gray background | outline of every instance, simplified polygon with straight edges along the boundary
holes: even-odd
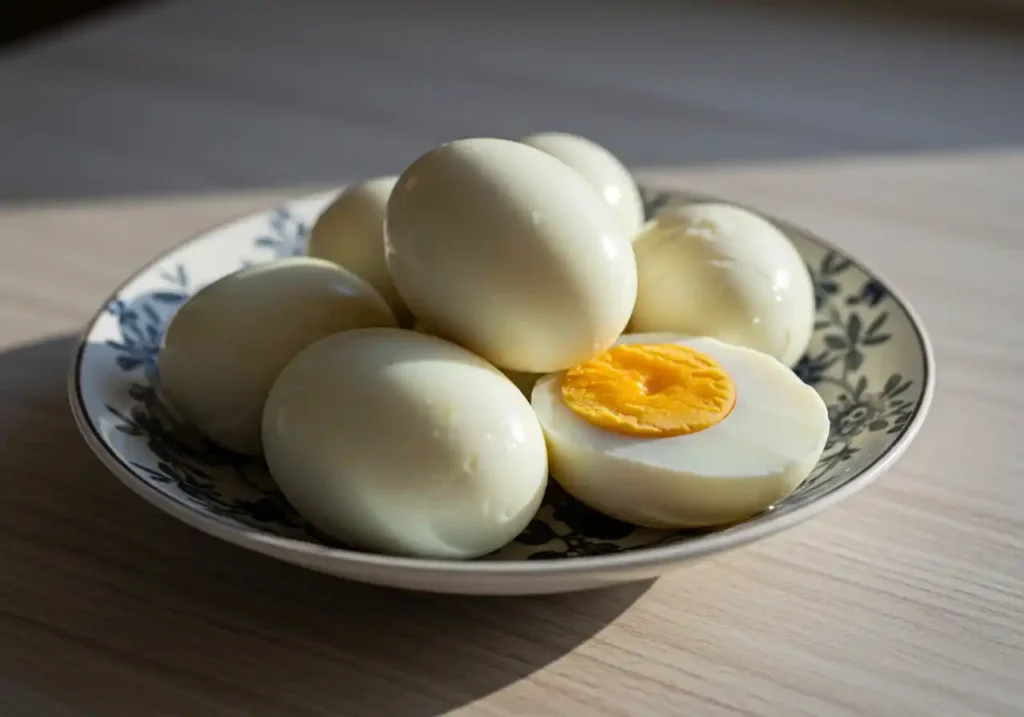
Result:
[[[364,175],[398,172],[417,154],[442,141],[466,135],[517,136],[530,131],[561,128],[593,137],[634,166],[668,166],[1006,146],[1024,144],[1024,36],[1019,18],[860,5],[649,0],[516,2],[332,2],[328,0],[184,0],[142,4],[26,45],[0,59],[0,202],[329,184]]]

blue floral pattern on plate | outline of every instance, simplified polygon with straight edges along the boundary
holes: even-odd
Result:
[[[203,285],[242,266],[303,253],[310,224],[329,197],[321,196],[297,201],[264,214],[247,217],[190,241],[149,266],[122,288],[87,332],[76,366],[78,400],[101,444],[138,480],[189,509],[267,533],[327,545],[337,544],[311,527],[283,498],[261,462],[222,450],[179,421],[161,401],[156,358],[165,326],[178,307]],[[791,495],[767,511],[725,531],[778,517],[843,488],[888,453],[920,408],[928,378],[925,342],[907,311],[878,279],[807,233],[779,222],[806,260],[814,281],[817,319],[811,345],[794,370],[800,378],[817,389],[828,405],[832,429],[824,454],[808,479]],[[490,560],[554,559],[598,555],[700,538],[709,531],[656,531],[628,525],[586,508],[552,483],[543,506],[529,526],[509,545],[486,558]],[[648,215],[653,217],[662,207],[699,198],[691,194],[643,191]]]

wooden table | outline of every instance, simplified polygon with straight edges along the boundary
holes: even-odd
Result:
[[[1019,436],[1024,414],[1024,243],[1024,114],[1024,43],[1003,33],[889,25],[868,33],[867,20],[795,15],[780,25],[757,13],[689,8],[705,32],[743,32],[766,48],[791,36],[793,24],[830,32],[813,41],[852,99],[825,83],[794,86],[786,103],[720,91],[693,73],[692,102],[646,78],[638,86],[606,75],[588,79],[567,67],[538,80],[528,62],[559,44],[539,31],[534,52],[517,65],[499,37],[483,68],[449,76],[451,44],[410,41],[443,104],[402,116],[381,93],[351,103],[316,95],[307,77],[290,86],[282,75],[348,56],[330,53],[322,27],[338,13],[309,3],[304,24],[268,2],[228,33],[221,11],[239,8],[238,1],[170,4],[83,30],[0,62],[0,519],[0,711],[5,717],[435,715],[509,716],[829,715],[1024,715],[1024,443]],[[273,562],[203,536],[146,506],[105,471],[77,435],[65,400],[65,374],[76,330],[117,283],[140,263],[194,231],[329,181],[391,169],[398,156],[492,120],[503,135],[535,129],[545,116],[598,137],[635,163],[686,165],[645,173],[650,180],[732,197],[792,219],[838,242],[900,286],[919,311],[935,343],[939,381],[931,417],[905,457],[871,488],[802,527],[648,583],[589,593],[525,599],[470,599],[408,594],[360,586]],[[842,64],[828,53],[870,38],[894,69],[877,73],[866,54]],[[654,76],[672,59],[670,37],[650,31]],[[803,55],[766,54],[773,68],[807,72]],[[672,134],[700,152],[665,143],[666,162],[646,154]],[[280,40],[308,27],[310,42],[287,51]],[[188,54],[161,55],[184,36],[193,16]],[[330,131],[333,123],[356,134],[352,148]],[[727,106],[722,122],[692,109]],[[243,68],[251,60],[267,74],[269,86]],[[638,102],[634,117],[623,114],[623,96]],[[935,63],[930,69],[898,62],[912,57]],[[916,94],[908,104],[894,94],[901,86]],[[332,160],[317,148],[342,148]],[[748,71],[759,61],[741,54]]]

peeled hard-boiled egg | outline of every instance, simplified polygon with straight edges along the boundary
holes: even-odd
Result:
[[[599,193],[604,200],[612,209],[621,230],[629,237],[633,237],[644,221],[644,207],[638,188],[630,172],[611,152],[591,140],[572,134],[556,132],[545,132],[526,136],[519,141],[534,147],[559,159],[582,175]]]
[[[788,238],[769,221],[743,208],[719,203],[700,203],[668,208],[641,230],[633,245],[638,269],[638,295],[630,327],[631,332],[669,332],[713,337],[770,354],[791,367],[807,349],[813,328],[815,308],[812,282],[805,263]]]
[[[629,240],[619,229],[608,206],[579,174],[551,155],[517,142],[487,138],[455,141],[432,150],[415,161],[399,178],[387,206],[386,231],[387,263],[396,287],[413,313],[444,335],[502,368],[537,373],[559,370],[588,359],[611,345],[624,329],[635,301],[636,268]]]
[[[346,332],[323,340],[304,350],[281,374],[267,399],[262,436],[269,470],[288,499],[315,527],[358,548],[393,554],[452,559],[477,557],[499,548],[518,534],[536,514],[547,482],[547,458],[543,435],[527,399],[498,370],[476,355],[440,338],[398,329],[369,329]]]
[[[668,529],[721,525],[747,518],[765,509],[794,490],[817,464],[830,431],[827,409],[820,396],[775,358],[751,349],[727,344],[712,338],[682,338],[675,334],[625,335],[614,348],[568,371],[542,377],[533,390],[532,403],[548,441],[551,476],[580,501],[610,516],[642,526]]]
[[[224,277],[201,289],[178,310],[166,331],[158,357],[162,393],[177,412],[216,443],[244,454],[260,454],[261,419],[265,399],[280,371],[301,350],[320,338],[349,329],[373,326],[394,326],[395,320],[385,301],[366,283],[348,271],[325,260],[297,257],[251,266]]]
[[[395,288],[386,265],[384,245],[384,221],[387,202],[397,177],[384,176],[352,184],[344,188],[319,216],[311,228],[307,252],[309,256],[329,260],[351,271],[374,287],[390,306],[400,323],[408,321],[408,310]]]

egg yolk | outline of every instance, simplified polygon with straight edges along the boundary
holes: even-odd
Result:
[[[567,371],[561,385],[563,399],[571,410],[589,423],[608,430],[635,437],[670,437],[696,433],[715,425],[728,416],[736,403],[736,388],[731,378],[718,363],[708,356],[690,348],[673,344],[627,345],[617,346]]]

